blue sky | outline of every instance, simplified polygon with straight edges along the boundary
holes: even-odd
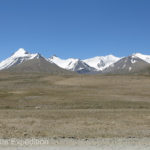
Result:
[[[117,56],[121,56],[130,55],[131,53],[140,52],[146,54],[150,54],[150,0],[0,0],[0,60],[7,58],[15,51],[19,48],[24,48],[32,53],[37,52],[41,53],[45,56],[48,57],[54,54],[62,58],[74,57],[82,59],[99,55],[113,54]]]

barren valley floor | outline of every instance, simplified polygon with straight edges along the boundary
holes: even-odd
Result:
[[[34,137],[39,138],[43,137],[56,138],[82,139],[97,138],[150,138],[150,76],[129,75],[127,76],[111,75],[107,76],[101,75],[63,75],[35,74],[30,74],[0,73],[0,138],[30,138]]]

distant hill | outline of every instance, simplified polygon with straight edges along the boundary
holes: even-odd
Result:
[[[144,72],[143,73],[147,72],[148,68],[150,68],[150,64],[149,63],[134,55],[130,55],[132,56],[125,57],[121,59],[104,70],[103,73],[112,74],[129,74],[136,73],[140,73]]]
[[[13,55],[4,60],[0,62],[0,71],[22,72],[44,72],[58,74],[71,74],[75,73],[84,74],[131,74],[135,73],[146,74],[150,74],[150,55],[146,55],[139,53],[132,54],[131,56],[123,57],[117,57],[112,55],[102,56],[97,56],[92,58],[84,59],[86,60],[77,59],[73,58],[63,59],[60,58],[55,55],[49,58],[45,58],[40,54],[38,53],[32,54],[22,48],[18,49]]]
[[[29,72],[32,73],[30,72],[39,73],[44,73],[59,74],[73,74],[73,72],[65,70],[61,68],[56,65],[49,62],[44,58],[40,55],[38,56],[40,57],[32,59],[24,62],[20,64],[18,64],[9,68],[4,70],[4,71],[15,72],[20,72],[25,73]]]

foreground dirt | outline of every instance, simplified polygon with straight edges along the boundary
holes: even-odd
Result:
[[[98,110],[88,109],[81,109],[77,110],[0,110],[0,138],[18,138],[43,137],[47,137],[58,138],[56,137],[65,138],[69,138],[78,139],[87,138],[110,137],[124,137],[128,138],[143,137],[150,137],[150,110],[133,110],[129,109],[119,110],[110,110],[106,109],[101,110],[97,109]]]
[[[102,150],[149,150],[150,148],[150,140],[149,138],[135,139],[116,138],[106,139],[108,138],[106,138],[101,138],[97,139],[86,139],[82,140],[68,139],[50,139],[48,145],[37,145],[19,146],[9,146],[11,145],[4,146],[0,145],[0,150],[19,150],[17,149],[26,150],[64,150]]]

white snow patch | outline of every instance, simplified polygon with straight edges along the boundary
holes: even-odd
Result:
[[[132,59],[131,60],[132,65],[133,64],[137,62],[136,60]]]
[[[133,70],[132,69],[132,67],[129,67],[129,71]]]
[[[81,67],[77,70],[82,70],[85,69]]]
[[[123,70],[126,66],[126,65],[125,63],[122,68]]]

